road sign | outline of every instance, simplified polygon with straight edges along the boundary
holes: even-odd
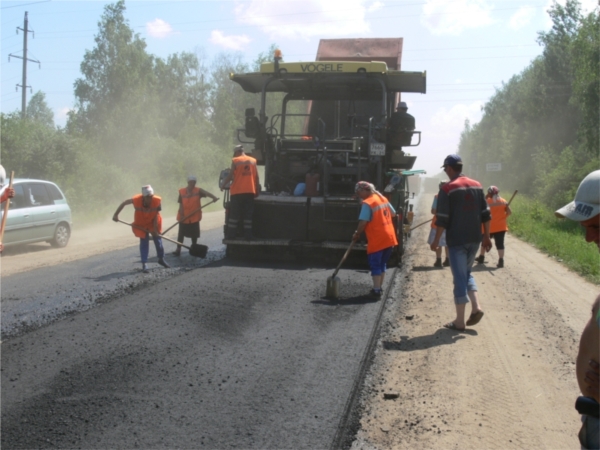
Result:
[[[486,166],[486,171],[488,172],[492,172],[501,171],[502,169],[502,164],[500,163],[487,163]]]

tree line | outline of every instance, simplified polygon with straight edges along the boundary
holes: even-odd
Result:
[[[486,185],[494,184],[507,189],[517,189],[550,207],[559,207],[572,200],[580,181],[590,172],[600,168],[599,152],[600,100],[600,17],[597,10],[586,15],[581,14],[580,4],[575,0],[568,0],[564,6],[554,3],[549,12],[553,25],[549,31],[538,33],[538,43],[543,46],[543,53],[520,73],[502,85],[484,106],[482,120],[474,125],[466,121],[459,145],[459,152],[466,162],[465,171],[470,169],[470,175],[476,175]],[[486,172],[486,163],[502,163],[502,172]]]
[[[145,40],[132,30],[125,16],[125,0],[106,6],[99,22],[94,48],[86,51],[80,66],[81,76],[74,83],[75,107],[69,113],[65,127],[56,127],[43,92],[36,92],[28,102],[25,120],[19,111],[1,115],[1,149],[2,163],[7,171],[14,170],[17,176],[53,180],[63,189],[75,214],[97,217],[106,216],[123,199],[138,192],[143,184],[152,184],[158,194],[176,201],[176,189],[184,185],[188,173],[197,174],[200,185],[216,187],[220,170],[229,166],[233,147],[237,142],[236,129],[243,127],[245,107],[259,107],[259,98],[247,93],[229,79],[229,74],[257,70],[261,62],[270,58],[275,45],[259,55],[251,64],[244,62],[242,53],[223,53],[208,62],[201,49],[171,55],[164,59],[147,53]]]

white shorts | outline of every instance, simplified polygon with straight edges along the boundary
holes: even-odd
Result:
[[[437,228],[431,228],[427,243],[428,242],[430,246],[433,242],[436,234]],[[446,242],[446,233],[445,229],[440,238],[439,245],[440,247],[444,247],[447,245]]]

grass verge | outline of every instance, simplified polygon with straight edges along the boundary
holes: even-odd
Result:
[[[558,219],[554,214],[554,210],[534,200],[518,195],[511,204],[512,214],[509,219],[509,229],[512,234],[529,243],[559,260],[572,270],[584,277],[592,283],[600,284],[600,254],[596,245],[586,242],[584,229],[579,223],[566,219]]]

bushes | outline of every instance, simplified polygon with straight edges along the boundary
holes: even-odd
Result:
[[[595,283],[600,283],[600,255],[596,245],[585,242],[585,230],[579,223],[570,220],[555,218],[554,209],[547,207],[540,202],[523,196],[517,196],[511,205],[513,213],[510,217],[509,222],[510,232],[516,236],[531,243],[539,249],[560,260],[571,269]]]

